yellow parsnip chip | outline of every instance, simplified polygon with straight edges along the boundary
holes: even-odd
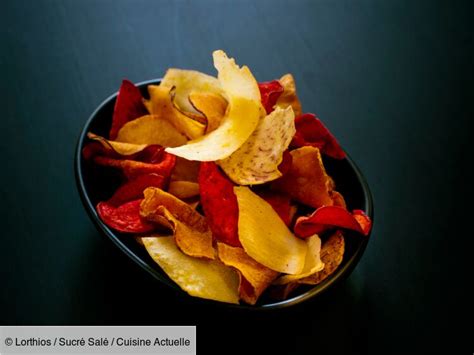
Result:
[[[229,106],[220,126],[213,131],[200,138],[190,141],[185,145],[173,148],[167,148],[166,151],[173,154],[190,160],[205,161],[214,161],[226,158],[238,149],[248,138],[257,126],[260,118],[265,112],[260,101],[260,94],[257,83],[247,66],[239,68],[233,59],[229,59],[223,51],[214,51],[214,64],[219,73],[218,77],[229,103]]]
[[[190,256],[215,259],[215,252],[212,243],[212,235],[205,218],[196,211],[188,204],[178,199],[174,196],[158,188],[149,187],[144,192],[144,199],[140,206],[140,215],[148,221],[152,221],[171,228],[173,230],[177,245],[184,253]]]
[[[249,256],[258,262],[271,269],[282,273],[293,274],[297,274],[301,273],[304,267],[307,250],[307,246],[304,241],[295,237],[275,211],[270,204],[251,191],[248,187],[238,186],[233,188],[237,199],[239,209],[238,226],[239,239],[244,249]]]
[[[185,136],[178,132],[174,126],[166,120],[154,115],[146,115],[126,123],[119,131],[116,140],[120,142],[138,144],[157,144],[166,147],[172,147],[181,145],[186,143],[187,139]]]
[[[239,276],[237,272],[231,268],[216,260],[208,260],[196,258],[187,255],[180,251],[175,242],[173,237],[150,236],[141,238],[147,251],[154,260],[172,280],[180,286],[185,291],[192,296],[224,302],[238,304],[239,300],[238,288],[239,286]]]
[[[244,301],[250,304],[255,304],[259,297],[279,274],[279,273],[264,266],[253,259],[240,247],[233,247],[223,243],[218,243],[217,246],[218,254],[218,258],[226,265],[233,267],[238,270],[250,285],[251,289],[249,293],[247,293],[245,287],[242,287],[242,281],[241,279],[240,294]]]
[[[261,119],[256,129],[242,146],[235,152],[227,158],[218,162],[220,166],[231,180],[237,184],[242,185],[249,185],[260,184],[277,179],[283,174],[277,169],[282,160],[283,153],[288,147],[295,133],[294,115],[291,107],[283,109],[277,107],[273,112]]]

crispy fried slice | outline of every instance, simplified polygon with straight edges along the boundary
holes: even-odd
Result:
[[[186,203],[178,199],[174,196],[158,188],[151,188],[145,189],[144,194],[145,197],[140,207],[140,215],[147,220],[162,224],[165,220],[165,226],[170,226],[174,233],[177,245],[185,254],[196,257],[201,257],[211,259],[215,258],[215,253],[212,244],[212,235],[205,218]]]
[[[284,109],[277,108],[265,117],[261,119],[255,130],[243,145],[235,152],[227,158],[218,162],[229,178],[239,185],[253,185],[260,184],[277,179],[282,175],[278,168],[283,159],[283,153],[287,149],[292,138],[295,132],[294,119],[294,115],[291,107]]]
[[[294,236],[272,207],[271,205],[251,191],[248,187],[240,186],[235,186],[234,191],[237,198],[239,211],[238,222],[238,231],[239,239],[243,247],[247,254],[260,263],[273,270],[289,274],[300,274],[304,268],[307,251],[307,244],[302,240]]]
[[[293,76],[290,74],[286,74],[279,79],[280,84],[283,86],[284,90],[283,92],[277,101],[277,106],[284,108],[291,106],[296,116],[298,116],[302,114],[301,104],[297,96],[295,82]]]
[[[241,286],[241,296],[248,304],[255,304],[259,297],[278,275],[279,273],[268,268],[254,260],[240,247],[233,247],[223,243],[217,243],[218,257],[225,265],[231,266],[238,270],[249,284],[250,284],[251,288],[250,292],[245,292],[246,288]]]
[[[324,268],[320,271],[309,276],[298,280],[297,282],[301,284],[306,284],[315,285],[320,283],[333,273],[334,273],[343,260],[344,252],[345,248],[345,244],[343,235],[341,231],[336,231],[329,239],[324,242],[321,248],[321,260],[324,264]]]
[[[119,131],[117,137],[117,141],[121,142],[137,144],[157,144],[164,147],[174,147],[187,143],[187,138],[176,129],[171,123],[159,116],[155,115],[146,115],[129,122],[124,125]]]
[[[205,130],[205,126],[204,124],[185,115],[174,107],[172,100],[174,92],[172,87],[162,85],[149,85],[148,89],[150,96],[150,101],[144,101],[145,105],[151,114],[155,115],[169,122],[182,134],[191,139],[195,139],[202,136]]]
[[[198,71],[169,68],[160,84],[167,87],[175,87],[175,103],[184,111],[195,113],[202,112],[199,110],[196,111],[192,104],[188,100],[190,96],[194,93],[213,94],[222,95],[223,91],[220,83],[217,78]]]
[[[238,288],[239,286],[239,276],[237,272],[231,268],[216,260],[209,260],[191,257],[183,253],[177,246],[173,237],[164,237],[152,235],[146,237],[142,237],[142,241],[147,251],[157,264],[162,268],[165,273],[185,291],[192,296],[224,302],[238,304],[239,300]]]
[[[202,137],[188,142],[188,144],[179,147],[171,148],[166,148],[168,152],[173,154],[190,160],[205,161],[214,161],[226,158],[234,152],[247,140],[258,124],[260,117],[264,115],[265,111],[260,101],[260,93],[255,79],[249,69],[245,66],[241,68],[235,64],[234,59],[229,59],[223,51],[216,51],[213,53],[214,59],[214,64],[219,73],[218,77],[227,97],[229,104],[226,114],[218,128]]]
[[[292,161],[292,165],[289,171],[281,178],[272,183],[272,188],[286,193],[299,202],[317,208],[324,205],[332,205],[333,201],[330,195],[332,185],[331,180],[327,174],[318,148],[308,146],[291,151]]]
[[[228,104],[226,100],[220,95],[211,93],[194,92],[189,95],[189,100],[194,108],[205,116],[207,121],[206,134],[212,132],[219,127],[225,115]]]
[[[191,161],[180,157],[176,157],[176,164],[171,177],[171,181],[185,181],[196,182],[198,181],[198,177],[200,165],[200,162],[196,161]]]
[[[324,264],[321,260],[320,256],[321,246],[321,241],[318,235],[314,235],[306,240],[308,248],[305,261],[305,265],[301,273],[293,275],[284,275],[275,280],[275,284],[286,284],[297,280],[302,279],[320,271],[324,268]]]

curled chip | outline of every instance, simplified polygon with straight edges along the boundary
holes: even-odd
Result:
[[[330,195],[332,187],[332,181],[327,174],[318,148],[312,147],[301,147],[290,152],[292,159],[292,164],[290,170],[281,178],[272,183],[272,188],[278,191],[284,192],[299,202],[315,208],[326,205],[332,205],[333,201]]]
[[[127,233],[144,233],[152,231],[154,228],[153,224],[144,220],[140,216],[140,204],[142,200],[138,198],[138,200],[131,201],[117,207],[105,202],[99,202],[96,208],[98,214],[102,221],[109,227],[117,231]]]
[[[182,134],[168,121],[156,115],[145,115],[126,124],[119,130],[117,137],[117,141],[121,142],[137,144],[156,144],[165,147],[172,147],[181,145],[187,143],[187,138]]]
[[[268,115],[272,112],[275,105],[278,99],[283,92],[284,89],[280,82],[276,80],[269,82],[258,83],[259,88],[261,96],[262,105],[263,105]]]
[[[195,113],[202,113],[199,109],[195,111],[195,107],[189,101],[190,97],[193,93],[223,95],[223,90],[218,80],[214,77],[198,71],[169,68],[160,84],[170,88],[175,87],[175,101],[178,107],[184,111]]]
[[[315,233],[321,233],[329,229],[336,227],[353,230],[366,236],[369,234],[371,227],[371,222],[369,217],[361,210],[354,210],[352,214],[343,207],[335,206],[323,206],[315,210],[309,217],[299,217],[296,222],[294,229],[296,235],[303,238],[307,237]]]
[[[239,300],[238,288],[239,286],[239,276],[237,272],[231,268],[216,260],[208,260],[191,257],[181,252],[178,248],[173,237],[166,237],[151,235],[141,239],[148,253],[170,278],[186,292],[192,296],[224,302],[238,304]]]
[[[336,159],[344,159],[346,155],[342,148],[340,146],[336,139],[324,125],[314,114],[308,113],[296,117],[295,121],[296,133],[291,144],[291,146],[296,148],[304,146],[313,146],[319,148],[322,153]]]
[[[270,205],[254,193],[248,187],[236,186],[234,192],[237,198],[239,211],[238,222],[238,229],[239,239],[246,253],[252,258],[258,262],[271,269],[282,273],[293,274],[297,274],[301,273],[304,267],[307,250],[307,246],[305,242],[295,237]]]
[[[202,136],[205,130],[205,125],[198,121],[185,115],[174,107],[172,100],[174,92],[172,87],[169,87],[162,85],[149,85],[148,89],[150,97],[150,101],[144,101],[147,108],[150,113],[168,121],[170,123],[182,134],[191,139],[195,139]]]
[[[257,83],[247,66],[239,68],[233,59],[229,59],[223,51],[216,51],[213,53],[214,59],[214,64],[219,73],[218,77],[229,103],[226,114],[219,127],[213,131],[200,138],[190,141],[185,145],[173,148],[167,148],[168,152],[189,160],[206,161],[214,161],[226,158],[238,149],[248,138],[255,129],[264,110],[260,102],[260,95]]]
[[[90,132],[87,135],[88,138],[92,140],[97,141],[101,143],[105,149],[110,149],[119,155],[126,156],[135,154],[144,150],[147,146],[147,144],[141,144],[127,143],[115,141],[108,140],[104,138]]]
[[[337,231],[327,239],[322,245],[320,254],[321,260],[324,264],[324,268],[322,270],[307,277],[297,280],[298,283],[302,284],[306,284],[315,285],[320,283],[333,273],[335,272],[338,267],[342,262],[345,248],[345,244],[343,235],[341,231]]]
[[[290,74],[286,74],[279,79],[279,83],[283,86],[283,92],[278,99],[276,105],[283,108],[290,106],[292,107],[296,117],[302,114],[301,104],[297,96],[295,82],[293,76]]]
[[[314,235],[306,240],[307,244],[308,250],[305,261],[305,266],[300,274],[292,275],[284,275],[275,280],[274,284],[286,284],[309,276],[315,273],[320,271],[324,268],[324,264],[320,258],[321,245],[321,241],[318,235]]]
[[[168,180],[175,165],[176,157],[163,151],[163,149],[156,146],[148,146],[145,150],[139,153],[139,155],[134,156],[134,160],[130,159],[122,159],[112,158],[105,156],[99,156],[93,158],[96,164],[120,169],[128,179],[133,179],[140,175],[154,173],[162,176]]]
[[[168,192],[173,195],[182,200],[187,199],[194,197],[199,196],[199,184],[194,182],[186,181],[171,181],[168,188]]]
[[[144,191],[145,198],[141,204],[140,211],[142,217],[149,221],[152,221],[169,227],[173,230],[176,243],[181,250],[186,254],[190,256],[214,259],[214,251],[212,243],[212,235],[205,218],[197,212],[189,205],[170,194],[158,188],[150,188]]]
[[[224,176],[215,163],[209,162],[202,162],[199,174],[199,184],[202,208],[207,219],[214,238],[217,240],[236,247],[241,246],[238,234],[238,220],[239,210],[236,197],[233,189],[234,185],[228,178]]]
[[[218,128],[221,123],[225,115],[226,110],[227,106],[227,102],[221,95],[209,93],[202,93],[196,92],[189,95],[189,100],[194,108],[205,116],[207,123],[206,134],[211,132]]]
[[[232,181],[240,185],[251,185],[260,184],[277,179],[282,175],[278,169],[279,165],[282,161],[284,152],[288,147],[295,132],[294,121],[294,116],[291,106],[286,109],[276,108],[273,112],[261,119],[255,130],[247,140],[240,148],[227,158],[218,163]]]
[[[134,84],[127,80],[123,80],[122,84],[119,90],[115,105],[109,137],[112,141],[116,138],[118,132],[126,123],[144,115],[147,113],[145,106],[143,105],[142,98],[140,91]]]
[[[259,263],[247,255],[243,249],[238,247],[232,247],[223,243],[217,243],[218,257],[225,265],[230,266],[238,270],[251,287],[240,287],[240,295],[246,303],[255,304],[260,296],[271,283],[275,280],[279,273],[268,268]]]

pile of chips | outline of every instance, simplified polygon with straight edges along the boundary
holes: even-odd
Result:
[[[264,292],[273,297],[284,299],[301,284],[315,285],[323,281],[337,269],[344,257],[344,241],[343,230],[348,229],[367,235],[371,227],[371,220],[360,210],[348,211],[343,197],[336,189],[335,183],[325,170],[322,154],[341,160],[346,156],[334,137],[315,115],[302,112],[293,77],[289,74],[270,82],[258,83],[247,66],[240,67],[222,51],[213,52],[214,64],[218,72],[217,78],[192,70],[169,69],[159,85],[148,85],[149,99],[144,99],[135,85],[124,79],[117,96],[109,138],[89,133],[90,142],[84,147],[83,156],[87,161],[119,171],[124,182],[108,200],[98,203],[96,210],[103,222],[112,229],[138,240],[167,275],[190,295],[223,302],[255,304]]]

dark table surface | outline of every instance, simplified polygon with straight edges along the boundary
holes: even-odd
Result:
[[[101,324],[198,324],[198,353],[219,352],[294,354],[393,352],[411,351],[422,352],[462,348],[472,353],[472,309],[467,288],[472,281],[468,244],[472,234],[464,229],[473,217],[468,217],[471,173],[464,167],[473,160],[469,152],[474,99],[472,6],[461,2],[409,1],[198,1],[1,1],[1,171],[0,324],[96,325]],[[236,312],[220,308],[199,306],[157,283],[96,230],[83,208],[74,183],[73,158],[76,139],[87,117],[104,98],[116,91],[123,77],[137,82],[162,76],[167,67],[192,68],[214,74],[210,53],[219,47],[250,67],[259,81],[270,80],[290,71],[295,76],[305,111],[318,113],[366,175],[374,196],[376,217],[372,238],[360,264],[346,281],[319,298],[293,309],[264,313]]]

